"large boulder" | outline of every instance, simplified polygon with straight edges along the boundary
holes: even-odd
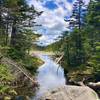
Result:
[[[94,92],[96,91],[94,91],[90,88],[86,86],[72,86],[68,85],[70,86],[67,85],[65,86],[63,86],[59,88],[55,89],[52,91],[48,92],[43,96],[42,96],[40,100],[99,100],[99,99],[96,93]]]

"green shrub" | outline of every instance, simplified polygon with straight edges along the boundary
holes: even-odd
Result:
[[[16,60],[17,59],[22,59],[24,57],[25,53],[19,50],[14,48],[10,48],[8,52],[8,56],[11,57],[11,58]]]
[[[11,74],[7,67],[8,66],[6,66],[2,64],[0,64],[0,81],[2,84],[1,83],[0,86],[0,94],[4,94],[9,92],[9,90],[11,90],[10,86],[8,85],[3,84],[4,83],[6,83],[13,80],[14,78]]]
[[[13,77],[9,71],[7,67],[8,66],[6,66],[2,64],[0,64],[0,80],[2,80],[9,81],[13,79]]]

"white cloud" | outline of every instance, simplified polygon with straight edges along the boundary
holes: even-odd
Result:
[[[31,4],[33,4],[37,10],[42,11],[40,10],[44,11],[42,15],[38,18],[36,20],[37,23],[42,25],[41,29],[39,30],[38,31],[38,32],[42,32],[43,36],[40,38],[40,42],[45,43],[46,45],[53,42],[56,37],[59,37],[57,36],[63,32],[61,31],[65,31],[67,29],[68,25],[69,24],[64,21],[64,17],[70,15],[72,10],[72,4],[65,0],[54,0],[56,1],[52,0],[44,0],[41,2],[38,0],[38,2],[35,0],[31,0],[30,3]],[[53,1],[57,6],[57,8],[52,10],[43,6],[46,2],[47,1]],[[89,0],[85,0],[87,4],[89,1]],[[51,39],[51,36],[48,34],[52,34],[53,39],[52,37]],[[45,32],[43,31],[45,28],[46,30]]]
[[[83,0],[87,6],[89,4],[90,0]]]

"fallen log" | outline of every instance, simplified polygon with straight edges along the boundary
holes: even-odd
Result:
[[[100,90],[100,82],[95,83],[91,82],[87,84],[89,85],[88,86],[91,88],[97,90],[95,89]]]

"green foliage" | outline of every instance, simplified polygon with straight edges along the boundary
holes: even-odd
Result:
[[[33,40],[34,42],[36,38],[37,38],[35,34],[30,30],[25,30],[21,32],[16,35],[16,40],[15,38],[16,43],[13,47],[12,45],[11,47],[8,51],[8,56],[9,56],[14,59],[18,59],[16,60],[20,59],[23,59],[27,53],[29,53],[30,50],[33,44],[32,45]]]
[[[37,69],[37,64],[36,66],[37,62],[36,64],[37,61],[36,58],[30,57],[25,57],[27,58],[23,59],[23,63],[25,68],[27,68],[33,75],[35,73]]]
[[[6,83],[13,80],[14,78],[11,74],[9,70],[8,71],[8,67],[2,64],[0,64],[0,83],[3,83],[1,84],[0,85],[0,94],[2,94],[6,93],[10,90],[12,89],[8,86],[10,85],[6,85],[2,84],[5,83],[6,81]]]
[[[32,31],[31,27],[35,26],[35,24],[34,19],[41,14],[41,12],[37,12],[34,8],[34,6],[29,6],[26,0],[4,0],[0,1],[0,46],[4,47],[6,46],[10,46],[10,50],[8,51],[8,55],[12,57],[13,59],[17,59],[22,57],[23,59],[23,55],[24,57],[27,51],[28,53],[32,45],[32,42],[35,41],[36,37],[37,36],[32,34],[34,34]]]
[[[80,76],[81,81],[84,77],[88,77],[88,73],[95,81],[100,81],[99,76],[100,78],[100,10],[100,2],[97,0],[95,1],[91,1],[88,7],[87,11],[86,16],[83,17],[78,18],[80,21],[80,18],[84,21],[86,21],[82,23],[85,23],[86,26],[81,26],[77,25],[81,28],[76,28],[76,26],[72,22],[74,29],[72,31],[68,32],[64,32],[64,33],[61,40],[59,41],[61,44],[60,48],[61,52],[64,52],[64,56],[61,62],[62,64],[63,67],[64,65],[65,73],[69,72],[69,77],[73,76],[75,80],[76,77],[76,81]],[[74,73],[73,75],[70,73]],[[72,10],[75,11],[76,9]],[[81,12],[79,13],[82,13],[82,9]],[[57,47],[57,43],[56,46],[54,47]],[[79,74],[84,73],[81,75]],[[77,3],[76,6],[78,6]],[[72,27],[71,25],[70,27]]]
[[[26,56],[22,59],[21,58],[21,63],[20,64],[30,71],[32,74],[35,74],[38,67],[42,64],[43,64],[43,61],[40,59],[36,57],[33,57],[28,55]]]
[[[44,48],[45,51],[52,51],[56,53],[58,51],[60,51],[61,44],[62,42],[61,41],[57,41],[57,42],[51,44]]]
[[[29,6],[26,0],[0,0],[0,61],[1,59],[1,53],[3,57],[4,56],[9,57],[17,62],[17,63],[22,62],[22,65],[34,74],[36,72],[37,66],[42,62],[39,59],[34,57],[34,58],[29,56],[29,53],[34,41],[41,35],[35,35],[37,34],[33,33],[33,28],[35,25],[34,19],[38,16],[41,15],[41,12],[37,12],[34,8],[34,6]],[[11,96],[13,91],[12,87],[11,90],[9,85],[5,85],[5,83],[13,80],[13,78],[10,72],[9,71],[7,66],[3,65],[0,64],[0,83],[3,82],[5,82],[4,83],[0,84],[0,95],[5,94],[11,94]],[[15,79],[14,81],[16,81]],[[14,94],[16,94],[15,92]]]
[[[83,62],[84,64],[86,59],[85,57],[85,53],[86,55],[84,48],[83,41],[84,43],[82,35],[82,30],[85,23],[85,20],[82,19],[84,18],[86,14],[85,15],[86,11],[86,7],[85,4],[83,0],[76,0],[74,4],[73,5],[73,9],[72,16],[71,14],[69,21],[68,19],[69,23],[69,26],[71,30],[73,29],[72,33],[71,31],[69,36],[65,34],[64,35],[63,37],[67,37],[65,41],[66,42],[65,46],[66,44],[65,48],[66,47],[65,53],[66,53],[65,59],[67,59],[67,62],[69,66],[78,66],[82,64]],[[76,20],[73,20],[74,19]]]
[[[0,63],[0,80],[4,80],[9,81],[13,79],[13,77],[9,71],[7,67],[8,66],[2,65]]]
[[[8,91],[9,87],[10,86],[0,85],[0,94],[6,93]]]
[[[16,48],[10,48],[8,51],[7,56],[13,58],[11,59],[19,60],[17,59],[22,59],[24,57],[25,53],[15,49]]]

